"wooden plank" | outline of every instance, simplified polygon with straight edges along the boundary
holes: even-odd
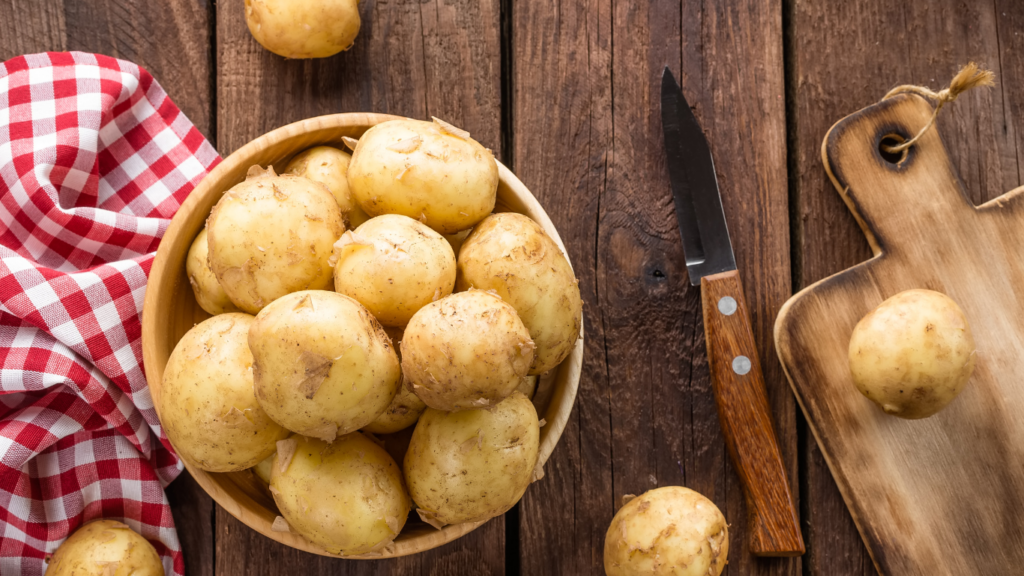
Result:
[[[499,8],[497,0],[371,1],[360,2],[362,27],[352,49],[330,58],[310,60],[287,60],[267,51],[252,39],[245,23],[243,0],[227,0],[217,3],[217,64],[218,148],[223,156],[271,129],[309,117],[332,113],[362,111],[382,112],[424,119],[434,115],[469,130],[474,138],[500,155],[500,47]]]
[[[655,0],[635,3],[583,0],[551,6],[536,2],[515,4],[512,11],[512,152],[514,168],[552,216],[568,247],[585,301],[587,348],[576,413],[548,466],[546,478],[526,493],[521,510],[520,555],[524,575],[601,573],[604,533],[623,493],[637,494],[659,485],[686,485],[715,500],[732,523],[729,574],[797,574],[800,560],[756,560],[746,552],[744,503],[737,478],[730,466],[717,419],[705,355],[699,291],[689,286],[670,194],[662,144],[658,91],[663,64],[677,71],[712,144],[732,236],[754,318],[755,330],[782,447],[791,478],[796,479],[796,434],[793,402],[772,349],[771,328],[775,313],[789,294],[788,239],[782,52],[781,4],[737,0],[716,5]]]
[[[267,51],[253,40],[245,24],[243,0],[223,0],[217,3],[217,66],[218,148],[223,156],[273,128],[308,117],[339,112],[372,111],[429,119],[432,114],[469,130],[476,139],[501,155],[500,103],[501,99],[499,6],[497,0],[369,1],[360,2],[362,27],[353,49],[334,57],[314,61],[286,60]],[[424,554],[387,561],[346,561],[297,552],[278,545],[250,530],[218,507],[216,573],[235,574],[241,565],[251,574],[372,574],[501,575],[505,573],[505,532],[503,519],[496,519],[455,542]]]
[[[1011,89],[1022,70],[1019,29],[1023,5],[1015,2],[963,2],[894,3],[881,0],[857,0],[845,3],[823,3],[804,0],[788,2],[787,81],[794,220],[794,291],[870,257],[870,252],[864,238],[821,167],[820,146],[826,130],[838,119],[880,99],[892,86],[907,82],[943,88],[959,66],[973,59],[999,72],[1000,85],[997,89],[969,92],[943,111],[938,125],[965,185],[976,203],[996,196],[1021,182],[1014,110],[1020,111],[1021,96]],[[807,526],[808,570],[811,575],[874,574],[874,568],[813,438],[809,438],[805,447],[804,520]]]
[[[205,0],[176,0],[156,3],[125,0],[45,0],[39,1],[7,0],[0,3],[0,61],[19,55],[47,51],[77,50],[100,53],[132,61],[147,69],[201,132],[209,138],[213,136],[211,27],[212,23],[212,5]],[[213,574],[213,548],[212,501],[184,471],[167,490],[184,555],[186,574],[203,576]]]
[[[129,60],[147,69],[160,83],[174,101],[207,138],[213,138],[211,47],[212,6],[208,0],[174,0],[162,2],[135,2],[131,0],[6,0],[0,3],[0,61],[17,55],[47,51],[77,50],[104,54]]]

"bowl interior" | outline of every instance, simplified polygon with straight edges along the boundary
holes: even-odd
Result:
[[[209,173],[187,199],[173,219],[160,245],[151,270],[143,312],[143,349],[145,370],[156,408],[159,414],[161,381],[168,357],[181,337],[197,323],[209,317],[197,304],[185,273],[185,258],[193,240],[203,227],[210,212],[223,193],[244,179],[247,171],[253,165],[283,167],[295,154],[312,146],[326,144],[343,148],[342,137],[358,138],[373,125],[397,117],[378,114],[350,113],[312,118],[277,129],[249,143],[232,154]],[[296,548],[323,555],[334,556],[293,533],[271,531],[271,526],[278,513],[273,500],[260,480],[250,471],[231,473],[209,473],[185,464],[190,473],[218,504],[248,526],[273,539]],[[539,413],[548,423],[541,429],[539,463],[545,463],[553,450],[569,417],[576,394],[582,360],[583,341],[582,334],[573,351],[556,369],[541,377],[534,400]],[[396,557],[431,549],[468,533],[483,522],[452,525],[439,530],[420,522],[414,511],[393,548],[381,554],[358,556],[354,558]],[[500,180],[495,211],[523,213],[536,221],[565,253],[565,248],[552,223],[535,198],[512,173],[499,163]],[[401,454],[408,442],[410,430],[382,437],[390,452]]]

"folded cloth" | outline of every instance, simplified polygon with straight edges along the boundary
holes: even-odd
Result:
[[[180,473],[181,465],[161,429],[143,371],[140,318],[148,275],[159,240],[180,203],[219,160],[218,154],[146,71],[132,63],[100,55],[74,52],[25,55],[0,64],[0,575],[43,575],[46,557],[81,524],[100,517],[122,521],[149,540],[163,559],[165,574],[184,574],[184,563],[164,487]]]

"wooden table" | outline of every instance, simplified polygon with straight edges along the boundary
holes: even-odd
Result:
[[[532,487],[516,509],[455,543],[416,557],[366,563],[322,558],[282,547],[250,530],[212,503],[186,473],[168,488],[190,576],[217,574],[601,575],[603,535],[622,495],[665,485],[686,485],[714,499],[732,523],[729,575],[871,575],[875,571],[778,365],[771,338],[774,316],[792,291],[870,257],[867,244],[821,168],[819,144],[832,122],[877,100],[896,83],[916,83],[941,88],[963,62],[975,60],[998,72],[998,87],[969,93],[944,111],[938,126],[976,203],[1022,184],[1020,117],[1024,94],[1024,3],[1007,0],[896,2],[889,0],[723,0],[717,1],[617,0],[362,0],[363,28],[352,51],[326,60],[287,61],[262,49],[245,29],[242,0],[3,0],[0,4],[0,59],[46,50],[85,50],[126,58],[146,67],[224,156],[271,128],[310,116],[345,111],[377,111],[423,118],[435,115],[467,129],[510,167],[538,197],[563,234],[585,298],[586,359],[576,409],[542,481]],[[711,142],[732,237],[752,312],[780,441],[799,500],[809,553],[801,559],[757,560],[745,553],[743,498],[720,434],[705,360],[699,291],[688,285],[665,167],[657,96],[661,70],[666,63],[676,72]]]

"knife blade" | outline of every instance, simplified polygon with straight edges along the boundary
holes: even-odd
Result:
[[[670,180],[690,283],[701,288],[707,355],[719,417],[728,450],[743,487],[747,505],[749,550],[757,556],[795,556],[803,554],[805,549],[784,463],[779,449],[745,299],[726,222],[710,147],[697,120],[667,65],[663,71],[661,95],[663,131]]]

